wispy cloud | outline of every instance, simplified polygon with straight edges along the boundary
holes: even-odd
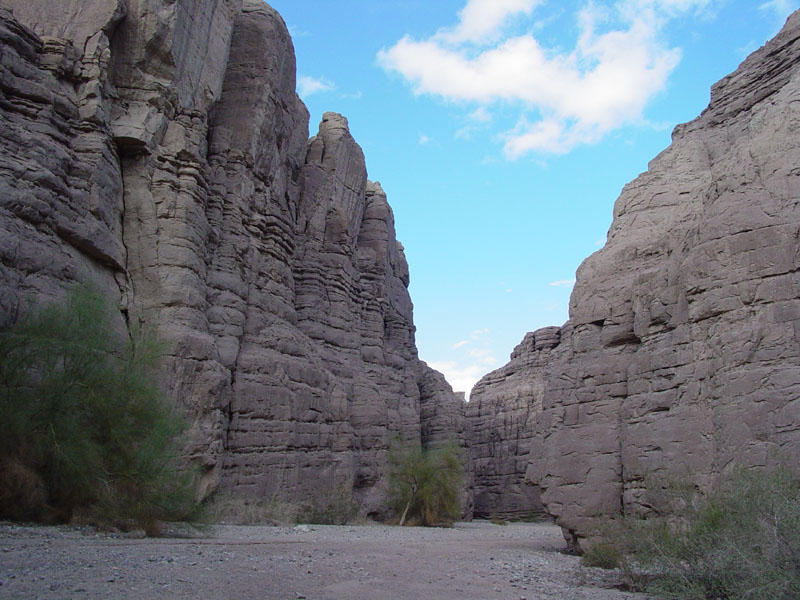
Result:
[[[627,124],[643,122],[643,110],[650,99],[664,88],[668,77],[680,60],[680,49],[666,47],[659,38],[664,26],[672,17],[705,8],[711,0],[616,0],[610,5],[599,6],[587,0],[576,16],[579,34],[571,50],[544,47],[532,33],[509,35],[509,24],[533,19],[535,10],[547,0],[468,0],[455,26],[441,29],[429,39],[416,40],[407,35],[391,47],[380,52],[377,58],[385,70],[399,72],[412,86],[415,94],[429,94],[446,100],[477,103],[473,115],[489,114],[487,107],[495,103],[513,103],[520,109],[516,127],[503,134],[505,155],[513,159],[531,152],[566,153],[577,145],[595,142],[611,131]]]
[[[468,335],[451,346],[451,351],[445,358],[427,363],[433,368],[443,373],[454,390],[465,392],[468,399],[470,390],[484,374],[500,366],[491,347],[492,345],[491,333],[489,327],[471,330]]]
[[[424,145],[429,143],[431,142],[431,138],[430,138],[426,135],[422,134],[424,135],[421,135],[418,142],[420,145]]]
[[[335,85],[331,82],[323,78],[316,78],[308,76],[299,76],[297,80],[298,93],[301,97],[305,98],[313,94],[330,91],[334,89]]]
[[[779,20],[783,21],[800,6],[800,2],[797,0],[770,0],[763,3],[758,7],[762,10],[772,11]]]
[[[550,286],[557,287],[572,287],[575,283],[575,279],[568,279],[566,280],[560,280],[554,281],[549,283]]]
[[[301,29],[298,29],[297,26],[291,25],[287,25],[288,30],[292,38],[305,37],[311,36],[309,32]]]
[[[469,118],[473,121],[484,123],[492,121],[492,116],[488,109],[484,106],[480,106],[469,114]]]

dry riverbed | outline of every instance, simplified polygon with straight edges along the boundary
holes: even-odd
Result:
[[[380,525],[272,527],[260,526],[212,526],[201,531],[183,532],[186,537],[136,538],[73,527],[23,526],[0,522],[0,598],[39,599],[102,599],[169,598],[198,600],[215,599],[337,600],[438,599],[574,599],[599,600],[644,598],[613,589],[617,581],[613,573],[580,567],[579,558],[561,553],[564,545],[559,528],[549,524],[511,524],[504,526],[479,521],[459,524],[450,529],[403,528]]]

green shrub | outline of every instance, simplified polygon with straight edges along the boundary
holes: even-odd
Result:
[[[409,518],[417,520],[423,525],[430,526],[450,523],[460,516],[464,475],[457,445],[452,442],[441,448],[426,450],[417,447],[404,450],[393,448],[390,453],[389,490],[391,500],[400,517],[399,525],[404,525]]]
[[[623,568],[633,586],[659,594],[662,598],[683,599],[800,599],[800,498],[798,484],[786,468],[770,471],[738,470],[708,495],[680,493],[673,498],[673,513],[649,519],[631,518],[619,519],[606,535],[608,543],[619,549]]]
[[[110,307],[98,293],[88,288],[77,288],[63,304],[37,308],[13,326],[0,333],[0,472],[16,474],[13,479],[3,478],[0,484],[0,517],[69,521],[77,512],[89,520],[121,527],[136,525],[155,533],[159,520],[182,517],[194,506],[188,474],[178,475],[177,458],[182,421],[164,402],[155,379],[160,347],[153,336],[138,331],[127,340],[112,331]]]

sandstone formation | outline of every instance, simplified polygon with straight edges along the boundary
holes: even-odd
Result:
[[[462,400],[416,356],[407,260],[395,236],[392,211],[379,184],[368,181],[364,158],[342,115],[325,114],[318,135],[308,140],[308,112],[295,93],[295,63],[291,39],[279,14],[260,0],[0,0],[0,323],[14,321],[33,300],[60,298],[74,283],[91,281],[119,304],[118,328],[142,324],[155,326],[169,347],[164,385],[193,419],[187,456],[203,468],[198,493],[204,496],[221,485],[239,494],[319,504],[337,490],[352,491],[367,514],[383,511],[388,446],[396,436],[409,443],[438,444],[455,437],[467,451],[469,441]]]
[[[531,439],[534,434],[534,422],[541,411],[545,380],[545,368],[560,340],[560,330],[556,327],[548,327],[528,334],[512,353],[510,363],[483,377],[473,388],[467,408],[467,416],[472,432],[472,456],[475,473],[474,496],[474,514],[478,517],[500,517],[512,519],[527,519],[540,517],[545,515],[540,499],[538,488],[525,482]]]
[[[542,406],[531,443],[528,478],[539,486],[542,502],[573,544],[590,535],[598,519],[622,510],[643,512],[658,508],[658,486],[671,475],[688,476],[703,490],[735,465],[760,466],[783,460],[797,466],[800,453],[800,209],[800,13],[795,13],[779,35],[712,88],[710,105],[696,120],[675,128],[672,145],[651,162],[648,171],[626,186],[616,203],[606,246],[581,264],[570,303],[570,316],[548,361],[527,379],[533,387],[543,381]],[[482,397],[501,396],[514,384],[510,372],[495,389],[483,390]],[[513,373],[519,363],[536,360],[534,348],[505,368]],[[502,466],[493,477],[503,477],[511,469]]]

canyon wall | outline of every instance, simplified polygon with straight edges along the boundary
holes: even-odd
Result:
[[[392,211],[379,184],[368,181],[364,157],[341,115],[326,113],[316,136],[308,140],[308,112],[295,93],[295,62],[292,42],[280,16],[262,0],[63,0],[0,0],[0,323],[14,322],[34,301],[58,300],[76,283],[92,282],[119,306],[119,331],[137,325],[154,326],[166,343],[164,387],[192,418],[186,457],[201,467],[198,494],[204,496],[221,486],[239,495],[320,504],[335,490],[352,491],[366,514],[384,511],[388,447],[396,438],[410,444],[439,445],[453,437],[468,455],[469,439],[463,401],[417,357],[407,263],[395,235]],[[466,493],[465,515],[471,514],[471,494]]]
[[[738,70],[712,87],[710,106],[695,120],[675,128],[672,145],[650,163],[648,171],[626,186],[614,206],[614,217],[605,246],[582,263],[570,302],[570,316],[549,359],[527,380],[533,388],[543,382],[541,406],[531,440],[527,477],[540,488],[542,502],[574,545],[591,536],[598,521],[621,510],[643,513],[658,509],[659,489],[671,477],[689,477],[699,489],[706,489],[736,465],[760,467],[785,462],[796,467],[800,457],[800,141],[800,13],[794,13],[778,36],[744,61]],[[506,366],[537,360],[535,347]]]
[[[500,517],[510,519],[532,519],[544,517],[545,513],[540,500],[538,488],[525,481],[531,441],[534,434],[534,424],[541,411],[545,382],[545,369],[560,341],[560,328],[548,327],[527,334],[521,343],[515,348],[507,365],[484,376],[472,389],[466,415],[472,431],[472,455],[474,471],[474,515],[483,518]]]
[[[672,479],[687,479],[704,491],[736,466],[759,467],[800,463],[800,133],[800,13],[794,13],[778,36],[745,60],[736,72],[713,85],[710,105],[696,120],[675,128],[672,145],[650,163],[648,171],[626,186],[614,206],[614,217],[605,246],[580,265],[566,325],[528,333],[506,366],[486,376],[474,388],[467,411],[473,433],[476,515],[513,515],[539,509],[539,501],[561,526],[569,545],[590,544],[600,522],[620,511],[642,514],[663,509],[664,489]]]

